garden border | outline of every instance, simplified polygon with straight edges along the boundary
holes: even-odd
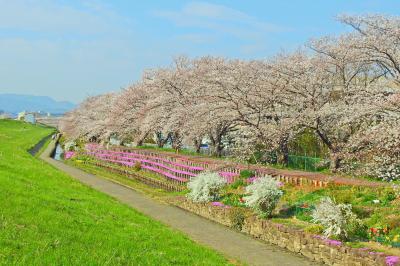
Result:
[[[378,265],[387,266],[391,257],[379,252],[373,252],[364,248],[353,248],[345,246],[340,241],[325,239],[318,235],[314,235],[310,233],[268,220],[264,220],[259,218],[254,215],[251,215],[244,218],[241,232],[250,235],[267,243],[274,244],[293,252],[298,253],[312,260],[330,265],[363,265],[361,266]],[[170,204],[218,223],[229,227],[233,227],[230,217],[230,213],[233,208],[226,206],[214,206],[208,203],[194,203],[181,197],[176,197]]]
[[[100,167],[102,167],[111,171],[112,172],[128,177],[128,178],[138,180],[138,181],[154,188],[159,188],[172,192],[178,192],[182,191],[186,188],[185,187],[179,186],[169,182],[163,182],[162,180],[158,180],[150,178],[137,174],[135,174],[129,171],[111,167],[103,164],[99,162],[95,162],[91,163],[85,162],[85,164],[88,164]]]

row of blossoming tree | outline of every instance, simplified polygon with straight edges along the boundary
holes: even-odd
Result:
[[[192,59],[184,57],[175,58],[171,66],[144,71],[141,80],[117,93],[111,93],[88,98],[64,117],[60,128],[68,138],[99,142],[108,140],[112,136],[141,145],[150,136],[156,136],[157,144],[162,147],[168,140],[176,150],[185,145],[192,145],[198,152],[204,137],[210,141],[214,155],[220,156],[228,140],[242,159],[251,156],[257,148],[278,153],[278,161],[284,164],[288,162],[289,143],[303,132],[312,132],[330,151],[330,167],[333,171],[346,170],[354,173],[374,175],[384,179],[400,179],[400,18],[377,15],[363,16],[341,16],[338,20],[352,28],[350,32],[337,36],[331,36],[310,40],[306,45],[291,53],[281,53],[265,60],[241,60],[207,56]]]

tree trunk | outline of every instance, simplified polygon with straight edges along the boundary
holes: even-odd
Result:
[[[157,132],[156,135],[157,140],[156,138],[157,145],[159,148],[163,148],[164,144],[165,146],[165,141],[163,137],[161,132]]]
[[[158,149],[159,148],[163,148],[164,144],[165,143],[161,140],[157,142]]]
[[[176,132],[170,135],[171,140],[171,144],[172,148],[176,150],[178,152],[182,147],[182,143],[179,133]]]
[[[171,145],[173,145],[173,142],[174,138],[172,132],[168,133],[166,137],[163,137],[162,133],[160,132],[158,132],[157,135],[157,144],[159,148],[163,148],[164,146],[168,141],[169,140],[171,140]]]
[[[224,147],[223,147],[221,138],[218,136],[215,140],[214,138],[213,145],[213,156],[220,157],[222,156],[222,151]]]
[[[333,172],[337,172],[340,167],[340,165],[342,158],[340,158],[340,156],[337,151],[331,151],[330,156],[330,170]]]
[[[342,158],[340,158],[340,153],[339,155],[340,148],[339,148],[329,140],[329,139],[324,133],[319,130],[316,131],[316,132],[323,142],[329,148],[330,154],[330,170],[333,172],[337,172],[338,168],[339,169]]]
[[[136,144],[136,146],[143,146],[144,140],[145,139],[140,139]]]
[[[280,164],[286,166],[288,165],[289,159],[289,151],[288,144],[289,136],[286,134],[283,135],[279,142],[279,147],[277,159],[278,164]]]
[[[196,153],[198,153],[199,155],[201,148],[201,141],[200,141],[197,139],[196,138],[193,142],[195,149]]]
[[[136,145],[137,146],[143,146],[144,144],[145,138],[146,140],[146,136],[143,137],[137,140]]]
[[[221,157],[223,148],[222,142],[222,138],[219,135],[214,138],[214,137],[210,135],[210,138],[212,146],[212,155],[217,157]]]
[[[142,146],[144,145],[144,141],[145,141],[149,133],[150,132],[147,132],[140,138],[139,139],[136,143],[136,146]]]
[[[223,147],[224,146],[219,143],[217,143],[217,145],[215,147],[214,156],[219,157],[223,156],[222,155]]]

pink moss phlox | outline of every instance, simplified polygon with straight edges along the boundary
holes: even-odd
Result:
[[[327,240],[323,241],[329,245],[336,246],[341,246],[342,244],[342,242],[337,240],[325,239]]]
[[[213,206],[222,207],[226,207],[224,206],[226,205],[221,202],[211,202],[211,205]]]
[[[320,239],[324,241],[324,243],[329,244],[327,245],[337,246],[341,246],[343,243],[340,241],[326,238],[326,237],[319,235],[314,235],[313,238],[318,239]]]
[[[204,170],[204,168],[199,166],[192,166],[173,162],[164,158],[159,157],[155,156],[139,154],[140,153],[124,152],[116,151],[99,149],[95,150],[90,147],[87,146],[86,148],[91,154],[105,156],[117,156],[121,158],[123,158],[127,160],[145,160],[150,161],[154,163],[158,163],[158,161],[160,161],[169,165],[181,167],[189,170],[190,171],[200,171]]]
[[[219,172],[219,175],[222,177],[230,177],[239,176],[239,174],[230,172]]]
[[[251,177],[247,179],[246,180],[247,183],[253,183],[256,179],[260,178],[255,176],[253,177]]]
[[[391,266],[399,265],[400,259],[400,257],[396,256],[387,256],[385,259],[386,265]]]
[[[73,151],[68,151],[64,154],[64,158],[67,159],[69,159],[73,157],[74,155],[75,157],[75,152]]]
[[[368,252],[368,254],[373,255],[384,255],[384,253],[382,252],[377,252],[372,251]]]

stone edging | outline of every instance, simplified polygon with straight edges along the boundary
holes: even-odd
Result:
[[[330,265],[388,265],[386,262],[386,257],[383,253],[371,252],[362,248],[353,248],[345,246],[339,241],[323,239],[323,238],[309,233],[267,220],[260,219],[253,215],[248,215],[244,219],[241,231],[265,242],[277,245],[281,247],[300,254],[315,261],[321,262]],[[202,203],[194,203],[180,197],[173,200],[171,204],[198,215],[229,227],[232,227],[231,212],[234,208],[218,207]]]

